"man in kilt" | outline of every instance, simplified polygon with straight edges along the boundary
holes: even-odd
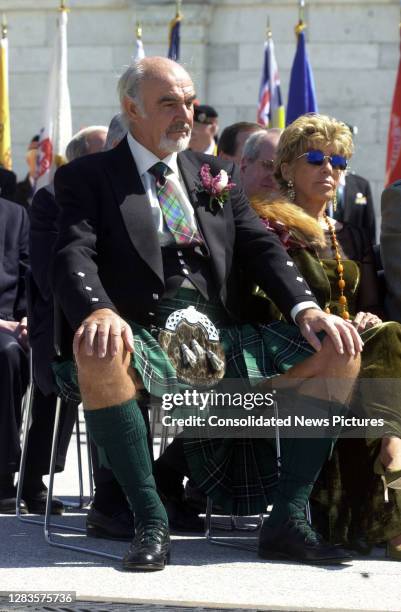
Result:
[[[75,366],[61,364],[58,369],[59,378],[76,378],[84,406],[87,429],[123,488],[135,513],[135,538],[122,564],[128,570],[159,570],[168,562],[170,544],[167,515],[156,490],[146,439],[146,429],[137,401],[141,388],[158,397],[181,388],[175,369],[151,332],[152,327],[163,327],[168,314],[192,304],[208,316],[220,331],[230,377],[273,376],[282,356],[291,369],[285,376],[303,379],[330,376],[343,379],[335,399],[345,402],[358,371],[361,342],[351,324],[323,313],[275,234],[267,232],[243,195],[236,167],[232,163],[185,150],[189,142],[193,120],[194,87],[190,76],[179,64],[163,58],[151,57],[136,62],[123,73],[118,84],[121,107],[129,127],[128,134],[115,149],[79,159],[59,169],[55,178],[56,197],[62,210],[52,276],[53,290],[75,334],[73,344]],[[285,443],[281,475],[274,492],[274,510],[263,525],[258,554],[266,558],[278,555],[304,562],[340,562],[348,559],[347,553],[325,543],[306,522],[304,508],[317,475],[328,454],[332,440],[295,440]],[[239,323],[239,260],[247,276],[263,288],[291,323],[256,327]],[[308,380],[297,390],[306,401],[311,392]],[[325,332],[327,336],[321,343],[316,333]],[[269,346],[275,347],[276,355],[269,355]],[[328,404],[323,396],[315,401]]]

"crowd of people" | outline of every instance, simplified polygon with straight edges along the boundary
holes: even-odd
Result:
[[[351,126],[325,115],[304,114],[283,130],[244,121],[228,126],[219,135],[218,112],[211,106],[197,102],[192,79],[182,66],[165,58],[149,57],[133,63],[121,76],[118,86],[121,110],[108,127],[92,126],[79,131],[66,148],[67,163],[57,170],[54,183],[34,192],[38,136],[33,137],[27,149],[28,175],[18,185],[13,174],[1,168],[0,354],[2,387],[0,474],[0,514],[15,513],[22,400],[28,381],[28,346],[33,354],[35,393],[21,512],[44,512],[47,494],[42,475],[47,474],[56,397],[60,393],[65,401],[57,470],[63,470],[76,405],[82,402],[92,448],[95,496],[86,518],[87,535],[132,541],[122,566],[129,571],[162,570],[170,558],[170,530],[202,531],[206,496],[225,514],[267,513],[260,530],[258,553],[260,558],[319,564],[349,563],[353,552],[368,554],[374,545],[386,543],[388,557],[401,561],[401,408],[391,383],[399,378],[401,355],[400,217],[401,181],[383,192],[382,250],[384,281],[378,254],[374,208],[368,180],[346,171],[355,146]],[[354,414],[383,421],[381,430],[344,438],[339,428],[319,436],[284,436],[281,441],[281,465],[278,471],[274,437],[213,437],[180,433],[155,462],[149,414],[165,395],[199,387],[230,390],[232,380],[247,390],[278,390],[278,404],[292,405],[297,413]],[[54,319],[63,336],[58,357],[54,348]],[[53,498],[52,513],[63,513],[63,502]],[[312,507],[312,521],[307,520],[306,506]]]

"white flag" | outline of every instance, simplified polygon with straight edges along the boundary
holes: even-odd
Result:
[[[142,59],[145,57],[145,53],[144,46],[142,40],[143,39],[137,38],[136,41],[136,51],[135,55],[134,60],[138,60],[137,61]]]
[[[61,10],[59,15],[53,50],[52,64],[50,69],[47,94],[44,109],[43,123],[40,132],[39,148],[37,162],[36,190],[50,183],[53,179],[56,169],[65,162],[65,149],[72,136],[72,126],[70,97],[68,85],[67,62],[67,10]]]

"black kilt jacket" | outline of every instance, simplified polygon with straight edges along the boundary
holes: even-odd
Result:
[[[123,318],[141,322],[152,312],[163,295],[165,285],[161,249],[151,213],[151,209],[126,138],[116,148],[109,151],[82,157],[60,168],[55,177],[56,199],[61,208],[59,235],[56,245],[52,270],[52,288],[73,330],[94,310],[107,307],[119,313]],[[218,296],[224,308],[233,320],[239,320],[240,266],[247,277],[261,286],[287,317],[292,307],[303,300],[316,301],[276,235],[268,231],[251,208],[242,190],[238,171],[234,164],[211,156],[186,151],[178,155],[178,165],[195,212],[197,223],[210,255],[210,264]],[[199,171],[203,163],[209,163],[213,176],[224,168],[235,184],[224,206],[209,206],[209,195],[201,189]]]

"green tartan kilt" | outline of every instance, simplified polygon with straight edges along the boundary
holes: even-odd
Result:
[[[257,514],[265,511],[272,499],[272,495],[277,479],[277,470],[275,441],[271,439],[207,439],[199,437],[198,439],[184,439],[184,447],[192,478],[198,487],[226,512],[241,515]],[[156,323],[161,326],[171,312],[192,305],[209,317],[219,329],[220,338],[226,357],[226,379],[240,379],[251,385],[284,372],[313,354],[313,349],[300,334],[297,327],[278,321],[270,324],[256,325],[220,325],[219,321],[227,318],[220,306],[206,301],[195,291],[182,289],[174,299],[163,300],[157,312]],[[130,321],[134,338],[134,348],[131,364],[139,373],[145,387],[152,397],[162,398],[163,394],[180,392],[189,387],[177,380],[175,369],[155,338],[148,329]],[[80,401],[75,364],[70,361],[53,364],[56,378],[63,397]]]

